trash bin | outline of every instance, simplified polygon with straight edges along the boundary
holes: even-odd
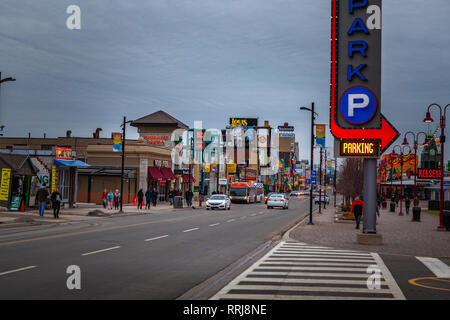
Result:
[[[449,230],[450,232],[450,210],[443,210],[443,224],[448,232]]]
[[[395,202],[391,202],[390,205],[390,212],[395,212]]]
[[[416,206],[414,207],[413,208],[413,217],[412,221],[420,222],[421,212],[421,207]]]
[[[173,207],[176,208],[183,208],[183,197],[179,196],[175,196],[174,198]]]

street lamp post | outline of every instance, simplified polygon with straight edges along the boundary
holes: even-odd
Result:
[[[15,82],[16,80],[15,78],[9,77],[2,79],[1,72],[0,73],[0,85],[1,87],[1,83],[10,82]],[[3,124],[0,128],[1,129],[0,131],[3,131],[4,128]],[[3,134],[0,134],[0,136],[3,136]]]
[[[394,149],[389,155],[390,157],[390,195],[391,201],[390,205],[392,208],[393,198],[393,166],[394,158],[396,158],[398,156],[397,152],[396,154]]]
[[[441,175],[440,196],[440,220],[439,224],[438,229],[444,229],[443,220],[444,198],[444,154],[445,134],[445,130],[446,114],[447,108],[450,104],[447,104],[443,109],[440,105],[436,104],[432,104],[428,106],[425,119],[422,121],[428,123],[435,121],[431,117],[430,111],[431,107],[435,106],[439,108],[440,112],[440,119],[441,135],[440,139],[441,147]]]
[[[134,121],[132,120],[127,121],[125,115],[123,118],[123,123],[121,124],[122,130],[122,154],[121,173],[121,182],[120,201],[120,208],[119,213],[123,213],[123,193],[124,175],[124,168],[125,152],[126,132],[126,124]]]
[[[311,144],[310,149],[311,147],[310,153],[311,151],[310,160],[310,171],[312,175],[313,166],[314,162],[313,163],[314,156],[313,158],[314,152],[314,125],[315,115],[319,115],[314,111],[314,103],[313,101],[311,109],[309,108],[304,107],[300,107],[300,110],[304,110],[312,112],[311,113]],[[310,204],[309,225],[313,225],[312,214],[313,209],[312,184],[312,179],[310,179]]]
[[[425,132],[419,132],[416,134],[410,131],[409,131],[404,134],[404,140],[402,144],[403,145],[409,145],[408,140],[407,142],[407,137],[409,134],[413,136],[414,159],[414,206],[416,206],[417,196],[417,159],[418,139],[420,134],[422,134],[425,136],[424,143],[422,144],[426,145],[428,142],[427,136]]]
[[[397,145],[393,147],[394,151],[396,147],[400,148],[400,176],[401,180],[400,191],[400,209],[399,216],[403,216],[402,206],[403,198],[403,160],[405,155],[409,155],[411,152],[411,148],[407,145],[399,146],[401,145]],[[404,148],[407,147],[408,147],[409,150],[407,154],[404,153]]]

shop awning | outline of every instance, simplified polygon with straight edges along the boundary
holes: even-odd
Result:
[[[148,169],[148,173],[149,179],[156,180],[165,180],[163,175],[158,167],[153,167],[149,166]]]
[[[162,174],[163,175],[165,180],[176,180],[176,177],[170,168],[163,167],[160,169]]]
[[[85,167],[90,165],[80,160],[63,160],[55,159],[53,163],[54,165],[59,166],[64,166],[81,167]]]
[[[182,177],[182,179],[183,183],[188,182],[195,182],[195,178],[191,175],[184,174]]]

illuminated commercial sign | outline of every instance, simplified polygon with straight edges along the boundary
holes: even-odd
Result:
[[[258,119],[256,118],[230,118],[230,126],[235,127],[254,127],[258,126]]]
[[[441,179],[441,170],[437,169],[418,169],[418,178],[423,179]]]
[[[337,157],[346,155],[336,154],[344,148],[340,145],[341,139],[353,139],[362,142],[369,140],[378,140],[382,151],[386,150],[393,141],[398,137],[399,133],[385,118],[381,113],[381,52],[382,18],[382,0],[332,0],[331,28],[331,78],[330,87],[331,91],[330,112],[330,131],[336,139],[335,153]]]
[[[379,154],[379,143],[376,141],[367,141],[343,140],[340,144],[341,148],[340,152],[342,157],[377,157]]]
[[[55,150],[56,157],[57,159],[61,159],[72,160],[72,149],[70,148],[66,148],[56,147]]]

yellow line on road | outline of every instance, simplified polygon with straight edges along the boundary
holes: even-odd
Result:
[[[436,287],[430,286],[425,285],[417,283],[417,281],[422,280],[434,280],[442,282],[450,282],[450,278],[446,278],[430,277],[424,277],[420,278],[410,279],[408,282],[413,285],[426,288],[435,290],[448,291],[450,292],[450,289]]]
[[[18,240],[8,242],[0,243],[0,247],[4,246],[24,243],[36,241],[54,239],[80,235],[93,233],[107,231],[118,230],[122,229],[135,227],[159,223],[179,221],[186,220],[186,219],[200,216],[203,214],[198,214],[198,215],[168,219],[139,223],[121,226],[112,227],[100,229],[69,233],[65,234],[60,234],[48,236],[34,238]]]

